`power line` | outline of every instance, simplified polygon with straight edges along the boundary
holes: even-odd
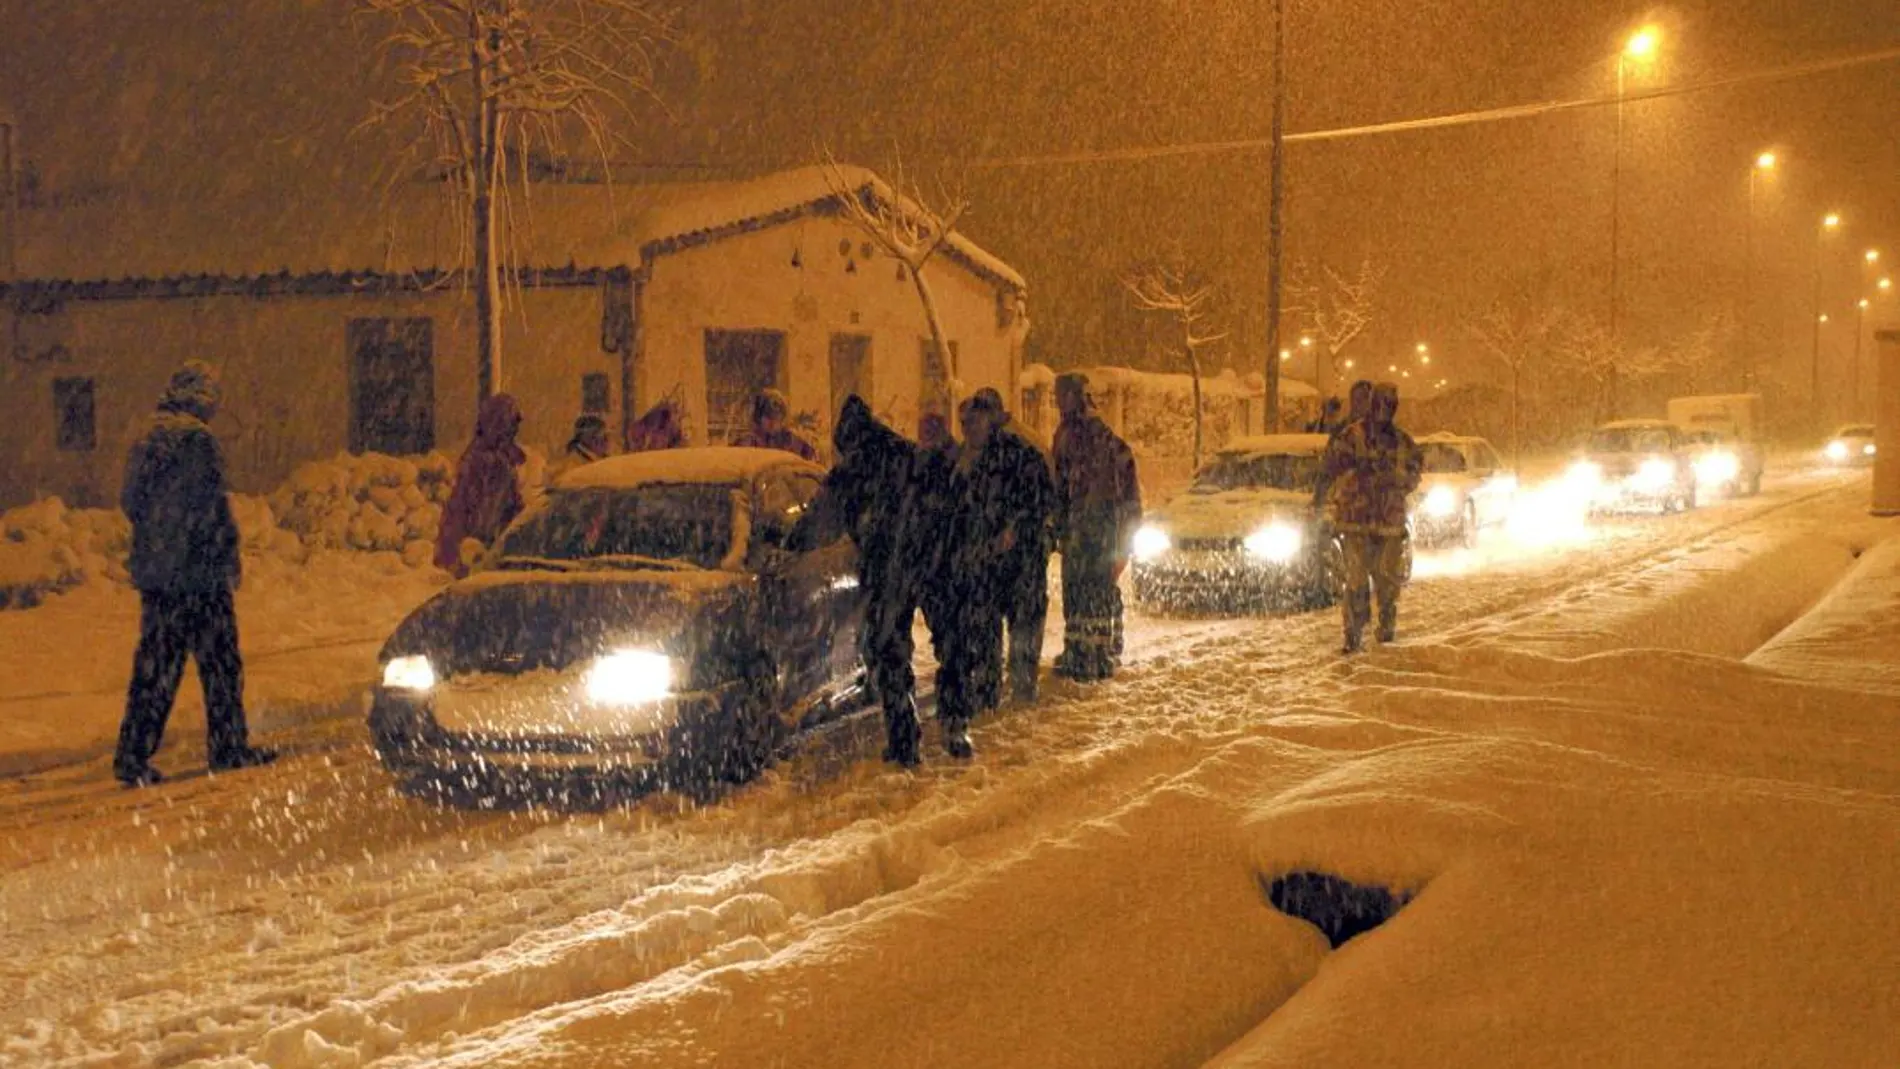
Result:
[[[1612,95],[1509,106],[1415,119],[1286,134],[1286,143],[1324,142],[1371,136],[1529,119],[1567,112],[1616,105],[1618,97]],[[1271,138],[1248,138],[1231,140],[972,159],[965,162],[970,168],[985,169],[1137,161],[1269,150]],[[1626,93],[1622,99],[1628,103],[1790,80],[1900,60],[1900,46],[1876,51]]]

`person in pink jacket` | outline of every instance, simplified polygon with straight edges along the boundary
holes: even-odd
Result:
[[[458,462],[453,489],[443,511],[434,563],[459,578],[467,575],[470,563],[461,559],[462,541],[473,538],[485,545],[491,544],[524,507],[516,473],[527,457],[516,441],[522,418],[518,402],[509,394],[495,394],[481,404],[473,440]]]

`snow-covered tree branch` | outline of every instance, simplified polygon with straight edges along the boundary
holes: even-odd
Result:
[[[1199,350],[1227,337],[1226,332],[1216,333],[1209,330],[1209,305],[1217,293],[1214,286],[1191,281],[1191,272],[1183,265],[1184,257],[1177,255],[1173,262],[1154,262],[1123,277],[1122,283],[1137,309],[1166,315],[1172,319],[1180,332],[1180,350],[1192,375],[1194,418],[1193,464],[1197,470],[1202,464],[1204,448],[1203,372]]]
[[[1319,351],[1314,384],[1323,394],[1339,392],[1345,355],[1375,322],[1379,292],[1386,270],[1369,255],[1363,258],[1356,273],[1350,276],[1327,264],[1316,269],[1303,264],[1295,276],[1301,280],[1293,284],[1293,309],[1304,322],[1307,335],[1313,338]]]

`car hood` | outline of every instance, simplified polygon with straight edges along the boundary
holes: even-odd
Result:
[[[743,629],[757,585],[750,574],[716,571],[599,571],[496,571],[479,574],[450,585],[410,614],[383,647],[382,659],[419,654],[428,656],[441,676],[478,672],[522,673],[547,668],[560,669],[614,647],[633,645],[692,657]]]
[[[1462,495],[1467,494],[1477,486],[1478,480],[1466,473],[1425,473],[1421,477],[1417,493],[1421,495],[1427,493],[1435,487],[1443,486],[1451,489]]]
[[[1241,489],[1214,493],[1185,493],[1149,515],[1149,521],[1162,528],[1175,540],[1198,538],[1243,538],[1267,522],[1279,520],[1301,524],[1309,522],[1315,514],[1311,493],[1266,489]]]

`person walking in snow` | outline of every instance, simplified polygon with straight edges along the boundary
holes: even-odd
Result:
[[[1320,414],[1306,425],[1304,429],[1306,433],[1330,435],[1338,430],[1345,422],[1342,418],[1342,403],[1338,397],[1328,397],[1323,404]]]
[[[801,517],[787,542],[794,551],[815,548],[848,534],[857,546],[860,589],[866,600],[866,613],[860,632],[860,648],[874,698],[882,707],[887,733],[884,760],[910,768],[919,763],[921,730],[916,711],[912,629],[918,605],[921,537],[920,480],[924,460],[918,447],[877,420],[867,403],[854,394],[845,400],[833,434],[837,458],[810,509]]]
[[[1348,426],[1330,441],[1321,466],[1331,485],[1332,527],[1341,535],[1344,551],[1345,589],[1342,604],[1345,654],[1360,652],[1375,593],[1378,610],[1377,638],[1382,644],[1395,641],[1399,592],[1403,583],[1407,530],[1407,500],[1422,478],[1423,457],[1412,438],[1394,423],[1400,399],[1396,385],[1382,382],[1372,389],[1366,417]]]
[[[1363,421],[1369,412],[1374,385],[1371,381],[1362,379],[1354,382],[1349,391],[1349,405],[1345,417],[1324,433],[1329,434],[1329,445],[1347,428]],[[1332,510],[1330,502],[1333,481],[1322,466],[1315,481],[1313,503],[1315,508],[1330,517]]]
[[[1035,701],[1048,603],[1047,570],[1057,497],[1050,461],[1038,447],[1014,429],[1000,393],[986,387],[966,401],[961,414],[965,437],[965,508],[972,528],[968,533],[972,570],[983,610],[977,648],[979,705],[989,709],[1000,704],[1006,680],[1010,698],[1023,704]]]
[[[434,563],[458,578],[467,576],[471,563],[463,557],[463,541],[473,539],[485,547],[490,545],[525,507],[517,475],[527,456],[516,441],[523,418],[517,401],[507,393],[491,395],[479,408],[474,437],[458,462],[453,488],[442,515]]]
[[[241,580],[240,538],[229,503],[222,450],[209,425],[221,401],[217,374],[211,366],[192,360],[172,375],[149,433],[129,451],[120,504],[133,529],[128,568],[141,600],[140,634],[114,761],[115,778],[128,787],[149,786],[164,778],[150,763],[161,742],[188,656],[196,662],[206,707],[208,764],[216,772],[270,763],[276,753],[249,745],[233,590]]]
[[[1132,537],[1141,515],[1140,492],[1133,453],[1096,412],[1087,394],[1088,380],[1079,373],[1066,373],[1056,380],[1056,395],[1061,417],[1055,440],[1058,538],[1064,606],[1064,648],[1054,664],[1057,674],[1084,682],[1105,679],[1113,673],[1122,653],[1122,600],[1118,583],[1126,566]]]
[[[575,420],[573,434],[560,455],[549,465],[548,482],[553,482],[568,471],[603,459],[612,452],[605,419],[598,414],[584,414]]]
[[[776,449],[791,453],[809,461],[817,462],[817,451],[811,444],[788,426],[789,403],[782,393],[774,389],[763,389],[756,394],[752,402],[750,428],[732,443],[738,447]]]

